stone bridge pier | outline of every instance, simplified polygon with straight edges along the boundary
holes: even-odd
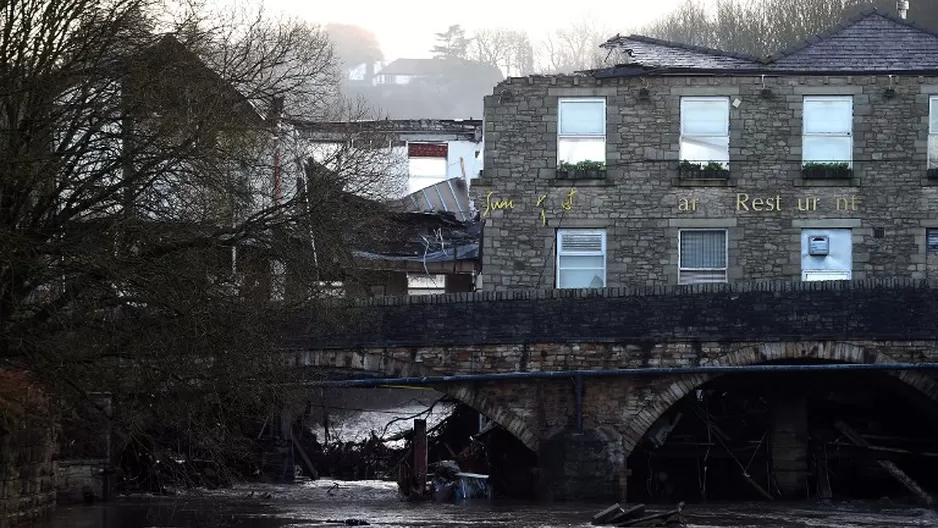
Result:
[[[537,454],[543,494],[548,498],[622,501],[627,490],[628,460],[650,430],[657,431],[674,405],[706,384],[720,382],[722,374],[696,370],[702,367],[731,368],[764,365],[906,365],[914,368],[884,370],[876,374],[907,396],[938,410],[938,385],[931,366],[938,366],[938,287],[929,283],[856,282],[837,284],[808,283],[679,288],[594,293],[534,292],[519,294],[461,294],[422,299],[382,300],[353,308],[347,319],[355,322],[341,334],[316,335],[311,324],[294,332],[296,366],[336,368],[368,373],[371,378],[423,380],[492,419]],[[780,442],[797,440],[805,411],[803,405],[775,405],[773,413],[786,421],[774,434]],[[778,462],[791,472],[777,484],[783,493],[801,485],[800,458]],[[799,387],[793,383],[789,390],[798,401]],[[681,374],[659,370],[680,367]],[[752,372],[732,376],[761,376]]]

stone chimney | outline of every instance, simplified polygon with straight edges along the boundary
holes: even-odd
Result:
[[[909,8],[909,0],[897,0],[897,9],[899,16],[903,19],[907,19],[908,12]]]

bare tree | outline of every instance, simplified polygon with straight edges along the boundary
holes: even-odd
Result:
[[[873,5],[886,11],[894,11],[896,3],[892,0],[772,0],[717,0],[713,9],[708,11],[708,3],[698,0],[686,0],[679,8],[643,29],[642,33],[667,40],[727,50],[759,56],[766,56],[785,49],[811,36],[825,32],[858,12],[862,8]],[[925,18],[927,13],[918,10],[912,14]]]
[[[314,164],[294,148],[282,116],[328,116],[341,111],[330,45],[319,28],[257,16],[224,19],[192,10],[181,20],[167,22],[159,3],[148,0],[25,0],[0,4],[0,359],[5,369],[30,371],[68,411],[85,402],[100,407],[135,452],[151,459],[182,444],[188,456],[226,461],[242,447],[241,426],[283,403],[297,374],[277,352],[280,323],[286,318],[317,317],[316,299],[331,292],[331,284],[355,277],[355,261],[350,252],[381,225],[379,197],[389,188],[387,174],[348,160],[378,156],[373,148],[344,147],[344,164]],[[97,405],[101,393],[110,395],[113,409]]]
[[[543,53],[539,60],[538,70],[545,73],[571,73],[575,71],[601,67],[604,57],[599,45],[606,41],[612,33],[605,28],[591,21],[583,20],[572,24],[567,27],[556,30],[547,36],[542,47]]]
[[[534,72],[534,52],[529,37],[526,32],[502,28],[492,28],[476,31],[470,44],[468,59],[498,67],[507,76],[525,76]]]

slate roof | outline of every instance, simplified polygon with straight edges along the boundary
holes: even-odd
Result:
[[[766,58],[760,58],[708,48],[666,41],[638,35],[617,36],[602,44],[603,48],[631,51],[631,66],[671,71],[720,70],[726,71],[861,72],[938,71],[938,34],[893,15],[871,8],[826,33],[811,38],[799,45]],[[593,72],[599,76],[616,76],[639,73],[619,66]]]
[[[914,70],[938,70],[938,35],[893,15],[875,10],[868,10],[831,31],[813,38],[798,46],[768,58],[766,62],[774,69],[813,71],[891,71]]]
[[[615,36],[600,47],[630,51],[631,63],[649,67],[682,68],[717,69],[732,69],[757,66],[758,62],[757,58],[710,48],[689,45],[638,35],[632,35],[627,37]]]

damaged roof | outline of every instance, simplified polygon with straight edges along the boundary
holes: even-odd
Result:
[[[638,35],[623,37],[617,35],[600,46],[626,52],[632,63],[648,67],[720,69],[726,68],[731,69],[745,67],[751,67],[758,62],[758,58],[703,47],[684,44]]]
[[[628,64],[594,71],[597,76],[610,76],[642,74],[631,67],[642,67],[647,70],[692,71],[752,71],[855,72],[938,71],[938,34],[889,13],[870,8],[828,32],[811,38],[796,46],[771,56],[763,58],[635,35],[624,37],[617,35],[603,44],[603,48],[620,51],[628,60]]]

